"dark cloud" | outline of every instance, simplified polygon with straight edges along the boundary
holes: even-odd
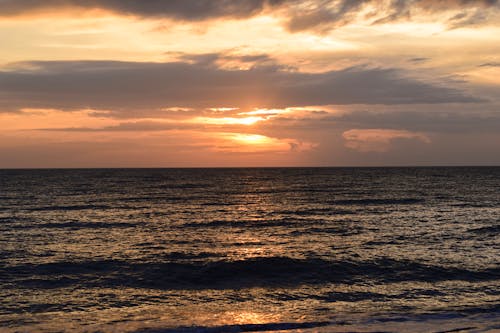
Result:
[[[482,24],[489,21],[491,13],[483,8],[475,8],[474,10],[464,11],[456,15],[449,20],[448,24],[451,29],[469,26],[481,25]]]
[[[484,63],[478,66],[481,67],[500,67],[500,62],[487,62],[489,63]]]
[[[459,106],[448,105],[443,109],[436,105],[435,110],[426,108],[408,111],[398,107],[390,111],[369,111],[357,109],[353,111],[337,113],[330,113],[319,116],[313,113],[307,114],[302,117],[294,117],[285,115],[271,119],[259,125],[259,130],[265,135],[279,135],[283,137],[298,137],[311,140],[310,135],[320,135],[320,133],[342,132],[354,128],[362,130],[367,129],[402,130],[420,133],[460,135],[475,133],[485,133],[496,134],[500,125],[500,115],[495,105],[490,105],[489,109],[478,112]]]
[[[424,57],[414,57],[416,58],[411,58],[410,57],[409,62],[416,63],[422,63],[426,62],[430,60],[430,58]]]
[[[0,110],[6,111],[27,108],[52,108],[64,110],[90,109],[107,110],[117,113],[136,113],[174,107],[191,108],[238,107],[244,109],[252,107],[269,108],[281,108],[295,106],[342,104],[371,104],[464,103],[480,101],[459,90],[407,77],[402,70],[395,69],[356,67],[321,73],[307,73],[282,70],[278,67],[260,67],[247,70],[229,70],[211,66],[181,62],[158,63],[103,61],[38,61],[18,64],[0,71]]]
[[[185,124],[177,122],[178,123],[169,123],[157,121],[138,121],[134,122],[126,122],[113,126],[109,126],[97,128],[85,127],[54,128],[48,128],[36,129],[39,130],[48,131],[52,131],[59,132],[57,131],[72,132],[124,132],[147,131],[147,132],[156,131],[188,130],[203,129],[203,126],[198,124]]]
[[[192,118],[198,116],[202,116],[205,112],[212,113],[210,110],[187,109],[177,108],[168,108],[166,109],[155,109],[143,110],[139,109],[135,110],[128,110],[125,114],[117,110],[107,110],[93,111],[88,113],[92,116],[102,118],[125,118],[130,119],[137,118],[135,119],[152,118],[163,118],[174,119],[178,120]]]
[[[436,112],[421,110],[420,111],[378,112],[363,111],[353,112],[338,116],[327,117],[330,121],[342,124],[347,127],[370,128],[399,129],[422,132],[447,132],[452,133],[485,132],[496,133],[500,127],[500,114],[497,112],[490,112],[484,111],[479,114],[473,112],[453,111],[442,111]]]
[[[370,1],[356,0],[344,0],[342,1],[313,1],[305,2],[302,4],[291,10],[292,16],[288,22],[287,26],[289,30],[293,32],[297,31],[308,30],[314,28],[330,28],[332,25],[335,26],[343,25],[350,21],[357,13],[362,6]]]
[[[196,21],[214,18],[232,17],[239,18],[243,18],[255,15],[261,12],[268,7],[273,7],[286,2],[282,0],[173,0],[86,0],[86,1],[74,0],[0,0],[0,15],[6,16],[11,15],[19,15],[30,13],[68,8],[84,9],[103,9],[126,15],[132,15],[150,17],[166,17],[181,20],[192,20]]]
[[[397,0],[388,1],[368,0],[340,0],[336,1],[322,0],[304,1],[297,5],[290,8],[291,17],[286,24],[290,31],[314,30],[324,32],[349,23],[358,18],[361,10],[369,7],[371,11],[363,18],[368,22],[378,24],[404,20],[410,20],[416,15],[442,14],[448,12],[455,12],[454,16],[449,19],[448,25],[452,28],[483,23],[489,20],[492,9],[500,9],[499,1],[495,0]]]
[[[296,68],[280,64],[274,59],[267,54],[253,54],[247,55],[233,54],[229,52],[220,52],[196,54],[177,52],[168,52],[165,54],[173,56],[178,61],[199,65],[210,66],[215,66],[228,64],[231,69],[231,62],[238,66],[232,66],[239,69],[240,65],[246,65],[245,67],[256,69],[261,68],[287,70],[295,70]]]
[[[296,117],[283,115],[271,118],[255,127],[238,124],[214,124],[188,123],[172,119],[168,122],[152,120],[130,121],[115,125],[95,128],[89,127],[46,128],[35,129],[44,131],[65,132],[132,132],[141,131],[146,132],[187,130],[200,131],[250,133],[255,133],[278,138],[299,137],[310,132],[318,133],[335,131],[340,132],[354,128],[361,130],[367,129],[402,130],[421,133],[497,133],[500,126],[500,114],[495,111],[484,111],[478,114],[473,111],[460,111],[456,110],[446,111],[406,111],[402,110],[385,112],[367,111],[358,110],[339,114],[334,114],[324,111],[317,111],[303,112],[302,116]]]
[[[361,13],[367,13],[361,18],[368,22],[374,24],[403,20],[410,20],[416,15],[441,14],[453,11],[454,15],[448,21],[450,28],[479,24],[490,21],[492,9],[499,9],[499,0],[391,0],[387,1],[371,0],[167,0],[90,0],[86,1],[68,0],[0,0],[0,16],[10,16],[30,14],[40,12],[53,12],[57,10],[70,9],[84,10],[103,9],[122,15],[131,15],[143,17],[164,18],[185,21],[200,21],[223,18],[234,18],[239,19],[251,17],[264,12],[283,18],[288,29],[293,32],[307,30],[312,30],[324,32],[349,23],[360,17]]]

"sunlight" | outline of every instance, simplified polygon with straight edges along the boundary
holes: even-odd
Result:
[[[267,116],[269,117],[278,115],[284,113],[288,112],[288,110],[278,109],[254,109],[256,110],[246,112],[242,112],[238,114],[241,115],[262,115]]]
[[[237,133],[239,134],[234,134],[233,137],[234,140],[248,144],[268,144],[272,142],[272,139],[266,136],[255,134],[241,134]]]
[[[252,125],[260,121],[265,120],[265,118],[257,116],[253,116],[249,117],[239,118],[229,117],[217,118],[199,117],[194,119],[194,122],[201,123],[217,125]]]
[[[228,323],[245,324],[262,324],[271,322],[279,320],[280,316],[276,314],[272,313],[271,314],[267,313],[261,313],[250,311],[244,311],[236,312],[230,311],[225,314],[228,318]]]
[[[315,143],[303,141],[305,142],[290,138],[274,138],[259,134],[239,133],[219,133],[219,139],[224,143],[217,146],[216,151],[235,152],[274,152],[278,153],[291,152],[296,152],[310,150],[316,147]]]

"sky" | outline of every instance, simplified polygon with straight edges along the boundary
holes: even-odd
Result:
[[[91,0],[0,0],[0,168],[181,167],[338,166],[500,165],[500,1],[490,0]]]

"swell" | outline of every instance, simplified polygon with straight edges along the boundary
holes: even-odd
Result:
[[[260,227],[268,227],[291,226],[296,225],[300,223],[298,220],[288,219],[260,220],[257,219],[253,220],[247,220],[229,221],[219,220],[207,222],[193,222],[187,223],[180,225],[180,228],[214,228],[237,227],[244,228],[253,227],[251,228]]]
[[[471,229],[468,230],[468,232],[484,235],[485,234],[498,235],[499,232],[500,234],[500,225],[494,225],[492,226],[488,226]]]
[[[117,208],[107,205],[102,205],[87,204],[83,205],[62,205],[44,206],[28,208],[24,208],[25,210],[32,211],[65,211],[84,210],[105,209],[110,209]]]
[[[344,205],[402,205],[419,204],[425,202],[425,199],[415,198],[383,198],[379,199],[373,198],[364,198],[360,199],[350,199],[336,200],[331,202],[331,204]]]
[[[24,224],[20,224],[13,226],[8,227],[11,229],[67,229],[71,230],[88,229],[97,229],[120,228],[130,228],[139,226],[137,223],[117,222],[61,222],[59,223],[42,223]]]
[[[498,203],[492,203],[485,202],[481,203],[462,203],[450,204],[450,206],[460,208],[490,208],[497,207],[498,205]]]
[[[304,209],[286,210],[282,210],[278,213],[285,214],[302,216],[319,215],[350,215],[357,214],[357,211],[351,210],[342,209],[338,209],[333,207],[328,207],[324,208],[318,208]]]
[[[213,333],[236,332],[261,332],[280,331],[304,329],[317,328],[331,325],[331,322],[304,322],[282,323],[249,324],[244,324],[226,325],[209,327],[195,326],[178,327],[167,329],[158,329],[140,330],[135,333],[176,333],[180,332],[191,333]]]
[[[80,262],[61,262],[42,264],[31,264],[8,267],[0,272],[0,284],[18,285],[22,287],[53,288],[75,285],[79,286],[116,287],[124,286],[144,288],[169,289],[227,289],[263,286],[292,286],[309,284],[340,283],[352,284],[370,281],[386,283],[406,281],[419,281],[432,282],[450,280],[477,281],[488,281],[500,279],[500,268],[496,267],[476,271],[457,267],[446,268],[409,261],[400,261],[387,258],[369,262],[343,261],[330,261],[318,258],[304,259],[297,259],[285,257],[259,257],[246,260],[232,261],[178,262],[174,261],[158,262],[131,262],[112,260]]]
[[[290,218],[284,217],[286,218],[261,219],[231,220],[217,220],[205,222],[190,222],[179,225],[180,228],[222,228],[229,227],[252,228],[281,227],[290,227],[319,225],[323,226],[328,223],[322,219],[314,219],[298,217]],[[349,223],[342,223],[338,222],[338,225],[334,228],[330,227],[329,229],[333,229],[341,231],[350,231],[351,227]],[[355,228],[360,230],[360,227]]]

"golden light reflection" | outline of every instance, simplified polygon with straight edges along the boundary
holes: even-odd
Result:
[[[266,313],[262,313],[247,311],[234,312],[226,312],[224,317],[228,317],[227,322],[231,324],[263,324],[271,322],[276,322],[280,320],[281,316],[277,314],[273,313],[270,314]]]

